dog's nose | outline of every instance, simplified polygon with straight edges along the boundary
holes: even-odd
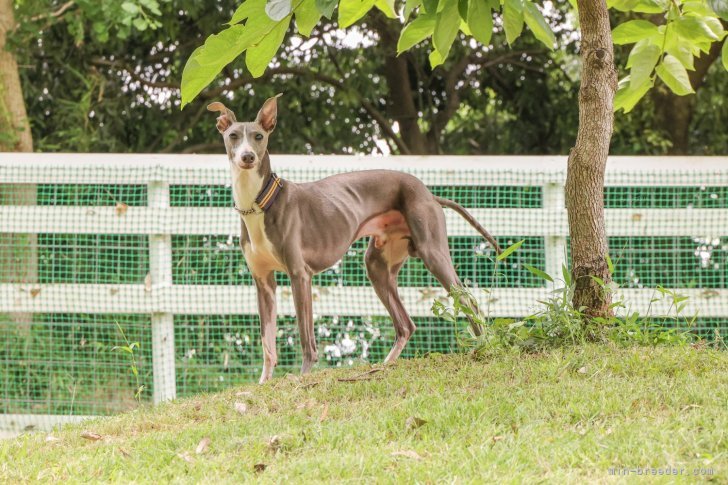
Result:
[[[255,154],[251,152],[247,152],[242,154],[241,158],[243,163],[250,164],[254,163],[255,159]]]

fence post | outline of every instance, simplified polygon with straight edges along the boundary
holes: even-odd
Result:
[[[548,235],[544,238],[545,250],[545,271],[554,279],[554,283],[547,285],[552,289],[563,287],[562,266],[567,265],[566,256],[566,234],[553,234]],[[553,216],[561,211],[565,211],[565,194],[563,181],[559,180],[552,180],[542,185],[543,195],[543,209],[545,213],[544,220],[551,221],[554,227],[560,227],[559,218]]]
[[[176,393],[175,345],[174,338],[173,314],[159,311],[154,311],[151,316],[153,379],[153,403],[158,403],[176,398]],[[149,234],[150,275],[152,286],[152,290],[157,292],[161,289],[172,285],[172,247],[170,234]],[[148,183],[148,207],[163,208],[169,207],[170,203],[169,184],[160,180],[153,180]]]

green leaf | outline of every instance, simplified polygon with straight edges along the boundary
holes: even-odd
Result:
[[[430,64],[433,69],[438,66],[444,63],[445,59],[445,58],[437,49],[433,49],[430,53],[428,57]]]
[[[630,74],[630,84],[632,88],[640,87],[646,80],[650,78],[657,63],[662,53],[661,49],[657,46],[651,43],[648,39],[637,42],[631,51],[628,60],[627,67],[631,67]]]
[[[615,268],[612,260],[609,254],[608,253],[605,255],[605,259],[608,267],[609,274],[612,275],[614,274],[614,270]]]
[[[656,70],[657,74],[674,93],[681,96],[694,93],[685,67],[674,56],[667,54]]]
[[[725,41],[722,48],[722,64],[726,71],[728,71],[728,41]]]
[[[266,0],[245,0],[235,11],[229,23],[231,25],[239,23],[246,19],[259,15],[265,12]]]
[[[635,106],[653,86],[653,80],[648,78],[642,85],[631,87],[630,76],[626,76],[624,79],[620,80],[614,101],[614,111],[618,111],[619,109],[623,109],[625,113],[629,113]]]
[[[656,25],[646,20],[632,20],[619,25],[612,31],[613,43],[617,45],[628,44],[637,42],[641,40],[649,38],[654,35],[659,33]]]
[[[487,0],[470,0],[468,10],[467,23],[473,37],[484,46],[490,46],[493,29],[493,19],[491,9]]]
[[[506,35],[506,40],[510,46],[520,35],[522,31],[524,22],[523,13],[523,7],[522,0],[505,0],[503,15],[504,28]]]
[[[680,38],[675,29],[667,29],[665,37],[664,47],[666,52],[677,58],[686,69],[690,70],[694,70],[694,57],[688,41],[686,42]]]
[[[422,8],[423,6],[425,12],[430,13],[436,13],[438,10],[438,4],[439,6],[438,0],[422,0]]]
[[[352,25],[363,17],[374,6],[375,0],[340,0],[338,22],[340,28],[345,28]]]
[[[707,2],[701,1],[687,1],[682,3],[682,13],[685,14],[690,13],[694,13],[700,16],[715,16],[716,14],[711,8]]]
[[[562,276],[565,283],[567,287],[571,286],[571,274],[568,267],[564,264],[562,264]]]
[[[295,10],[295,22],[299,33],[306,37],[310,36],[311,32],[318,22],[322,14],[321,13],[316,6],[316,0],[304,0]]]
[[[136,29],[140,31],[144,31],[148,28],[148,24],[146,19],[142,17],[138,17],[133,20],[133,25]]]
[[[467,17],[469,6],[469,0],[458,0],[458,11],[460,16],[462,20],[467,21]]]
[[[397,47],[397,53],[399,54],[409,49],[415,45],[429,37],[433,34],[436,22],[436,18],[434,14],[420,14],[411,22],[404,27],[401,32]]]
[[[525,22],[534,34],[536,38],[550,49],[553,50],[556,41],[555,36],[542,14],[536,5],[527,0],[524,0],[523,5],[523,13]]]
[[[331,19],[333,12],[338,4],[338,0],[316,0],[316,7],[321,14],[326,18]]]
[[[252,46],[278,24],[269,19],[262,11],[261,14],[249,20],[245,26],[239,25],[234,25],[217,34],[209,36],[204,44],[196,49],[189,58],[183,71],[181,90],[182,107],[192,101],[206,86],[210,84],[225,65],[231,62],[247,49]]]
[[[552,282],[554,281],[552,277],[550,275],[543,271],[530,265],[524,264],[523,267],[536,276],[547,281]]]
[[[438,52],[439,51],[444,61],[447,57],[458,32],[460,23],[457,0],[442,0],[443,9],[437,14],[436,23],[433,35],[433,44]]]
[[[397,13],[396,15],[395,9],[394,0],[375,0],[375,5],[380,11],[384,13],[386,17],[393,19],[398,18]]]
[[[281,21],[259,42],[255,46],[248,49],[246,55],[246,65],[254,79],[260,76],[264,73],[267,66],[275,55],[284,39],[286,33],[290,22],[291,15]]]
[[[422,0],[406,0],[403,15],[404,13],[404,20],[406,21],[410,16],[414,9],[420,6],[422,2]]]
[[[517,242],[507,248],[500,254],[496,257],[496,261],[501,261],[508,257],[509,255],[518,250],[523,243],[524,243],[525,239]]]
[[[662,13],[668,10],[670,4],[669,1],[661,0],[639,0],[635,6],[631,9],[633,12],[653,14]]]
[[[267,0],[265,7],[265,11],[268,16],[271,20],[278,21],[282,20],[291,13],[292,9],[292,5],[291,0]]]
[[[680,17],[676,20],[668,24],[668,28],[673,27],[675,28],[680,36],[689,41],[705,42],[706,41],[711,42],[719,40],[719,36],[709,27],[704,17],[699,17],[690,15]]]
[[[724,20],[728,21],[728,0],[707,0],[707,2],[711,8],[718,16]]]
[[[121,6],[122,9],[126,12],[132,15],[135,15],[139,13],[139,8],[135,3],[129,2],[124,2]]]

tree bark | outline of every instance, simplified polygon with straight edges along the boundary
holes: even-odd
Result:
[[[7,36],[15,27],[13,4],[12,0],[0,0],[0,151],[21,152],[33,152],[33,142],[24,102],[17,63],[13,54],[7,50],[6,44]],[[7,281],[17,283],[33,283],[37,281],[37,236],[33,234],[7,234],[0,234],[0,281]],[[0,204],[17,205],[36,205],[36,185],[0,185]],[[15,314],[10,317],[17,323],[30,323],[32,316],[27,314]]]
[[[389,93],[389,116],[398,123],[400,135],[410,154],[432,154],[426,134],[422,132],[419,123],[420,116],[414,101],[414,94],[411,87],[412,83],[408,67],[408,61],[405,55],[397,56],[396,47],[400,32],[399,26],[380,14],[372,17],[373,26],[380,37],[381,45],[385,46],[386,54],[384,61],[384,76],[386,80]]]
[[[605,0],[577,0],[581,30],[581,84],[579,94],[579,124],[576,142],[569,155],[565,190],[571,243],[572,274],[575,285],[573,303],[576,308],[581,308],[587,317],[598,317],[610,315],[611,296],[591,276],[595,276],[607,283],[611,282],[606,257],[608,249],[605,228],[603,187],[606,165],[613,128],[613,101],[617,86],[617,74],[614,66],[613,49],[609,16]]]

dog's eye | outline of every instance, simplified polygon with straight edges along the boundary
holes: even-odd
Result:
[[[233,132],[229,134],[229,138],[232,140],[236,140],[238,137],[237,133]]]
[[[260,133],[259,133],[255,135],[255,140],[259,141],[263,139],[265,137]]]

